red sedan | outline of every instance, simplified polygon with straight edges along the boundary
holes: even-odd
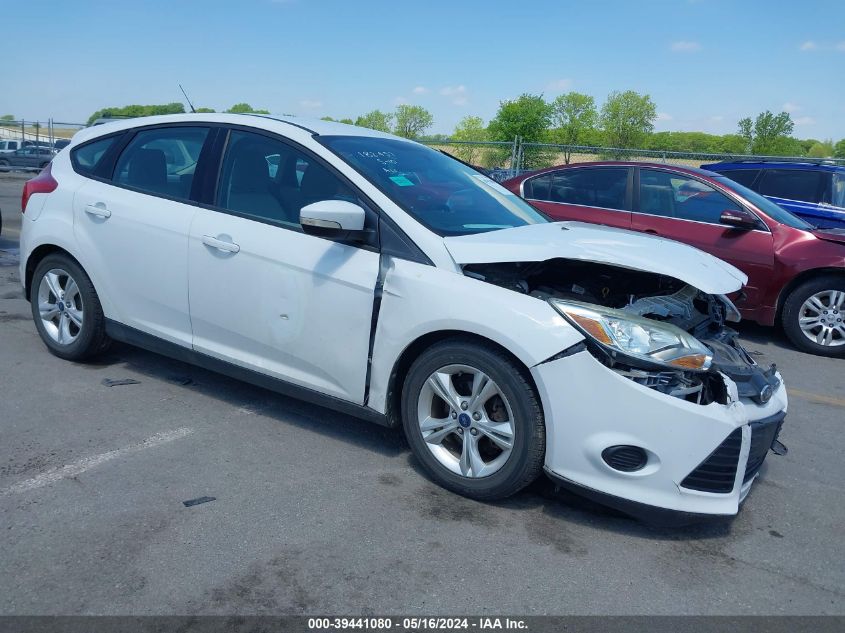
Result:
[[[698,247],[736,266],[748,275],[748,285],[733,298],[744,317],[768,326],[780,321],[789,339],[800,349],[824,356],[845,356],[845,231],[838,229],[819,230],[762,196],[721,175],[700,169],[654,163],[596,162],[553,167],[505,181],[504,186],[523,197],[555,220],[579,220],[655,234]]]

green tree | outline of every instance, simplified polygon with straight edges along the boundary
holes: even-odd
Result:
[[[322,116],[320,120],[331,122],[335,122],[336,120],[333,118],[329,116]]]
[[[421,106],[417,106],[402,104],[396,107],[395,116],[394,133],[405,138],[414,139],[423,134],[433,123],[433,117],[431,113]]]
[[[341,118],[338,122],[345,124],[354,125],[355,123],[352,119],[347,117],[348,118]]]
[[[786,155],[792,153],[798,153],[801,149],[800,142],[790,137],[795,126],[788,112],[782,112],[776,115],[768,110],[759,114],[754,121],[749,117],[740,120],[738,124],[738,133],[746,141],[746,151],[753,154],[776,155]]]
[[[356,118],[354,125],[389,133],[391,130],[391,126],[393,118],[392,114],[383,112],[379,110],[374,110]],[[346,120],[341,121],[346,123]]]
[[[807,154],[808,157],[817,158],[826,158],[833,157],[834,153],[834,146],[831,138],[825,141],[817,142],[808,149]]]
[[[845,158],[845,139],[841,139],[843,140],[838,141],[834,147],[834,157],[839,158]]]
[[[501,101],[497,113],[488,126],[488,130],[491,140],[513,142],[518,135],[524,143],[541,143],[549,140],[547,136],[552,116],[551,106],[544,100],[542,95],[535,95],[524,93],[516,99]],[[524,148],[522,168],[535,168],[549,166],[554,159],[555,154],[544,148]],[[501,148],[495,152],[495,157],[498,162],[505,162],[512,151],[508,148]]]
[[[457,125],[452,135],[452,140],[466,142],[482,142],[488,140],[488,133],[483,121],[480,117],[472,116],[465,116]],[[473,164],[478,164],[483,163],[486,153],[484,147],[476,145],[458,145],[451,149],[457,157],[466,162]]]
[[[215,109],[206,107],[199,107],[201,108],[196,108],[196,113],[216,113]]]
[[[269,110],[261,109],[253,109],[251,105],[247,103],[239,103],[235,104],[224,112],[231,113],[242,113],[265,114],[270,114]]]
[[[598,115],[593,96],[574,92],[570,92],[559,96],[551,104],[551,122],[554,128],[553,133],[554,140],[565,145],[578,145],[584,142],[585,132],[595,127]],[[564,149],[564,163],[569,164],[572,150]]]
[[[648,135],[652,132],[657,115],[656,106],[648,95],[641,95],[634,91],[629,90],[624,92],[615,91],[610,94],[602,107],[600,118],[600,125],[605,133],[607,141],[611,147],[620,148],[635,148],[643,145]]]
[[[9,122],[9,121],[13,121],[15,120],[14,115],[10,114],[6,114],[1,116],[0,117],[0,121]]]
[[[99,118],[107,118],[111,117],[120,118],[142,117],[147,116],[171,114],[180,114],[185,112],[184,105],[178,102],[156,105],[140,105],[136,104],[119,107],[112,107],[100,109],[92,114],[88,119],[87,123],[90,125]]]

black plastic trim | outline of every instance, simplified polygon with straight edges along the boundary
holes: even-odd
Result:
[[[212,357],[125,325],[113,320],[106,319],[106,333],[113,339],[135,346],[252,384],[286,396],[291,397],[385,426],[390,426],[387,416],[368,407],[357,404],[279,379]]]
[[[557,485],[573,493],[619,511],[651,525],[659,527],[680,527],[697,524],[729,521],[734,518],[737,514],[718,514],[694,513],[669,509],[638,502],[608,494],[571,481],[552,472],[548,468],[544,468],[545,474]]]

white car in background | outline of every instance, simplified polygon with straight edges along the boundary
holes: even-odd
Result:
[[[402,426],[415,456],[434,480],[454,492],[478,499],[497,499],[516,493],[544,471],[561,484],[638,515],[666,522],[736,514],[770,447],[783,448],[776,439],[788,407],[785,389],[776,369],[758,367],[724,323],[739,317],[725,294],[738,290],[747,278],[737,269],[699,250],[653,236],[576,223],[552,223],[524,201],[471,168],[423,145],[366,129],[329,122],[247,115],[197,114],[132,119],[83,130],[25,190],[20,273],[38,331],[50,351],[62,358],[81,361],[103,350],[111,339],[124,341],[388,426]],[[739,397],[738,382],[754,384],[754,397]]]

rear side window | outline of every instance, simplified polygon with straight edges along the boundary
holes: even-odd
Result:
[[[115,143],[119,136],[111,136],[84,144],[74,149],[71,154],[71,158],[75,171],[84,175],[89,175],[95,172],[107,150]]]
[[[120,155],[116,164],[113,179],[115,184],[125,186],[145,192],[177,199],[189,199],[195,170],[203,146],[210,130],[204,127],[168,127],[155,129],[143,130],[137,133]]]
[[[819,203],[822,186],[823,172],[796,169],[786,170],[773,169],[764,171],[758,190],[763,195],[799,201]]]
[[[756,169],[742,169],[740,170],[723,170],[718,173],[732,180],[747,187],[752,188],[753,183],[760,171]]]
[[[627,208],[626,195],[628,176],[628,168],[604,167],[600,168],[579,168],[563,170],[543,175],[531,181],[531,197],[536,200],[623,210]]]

